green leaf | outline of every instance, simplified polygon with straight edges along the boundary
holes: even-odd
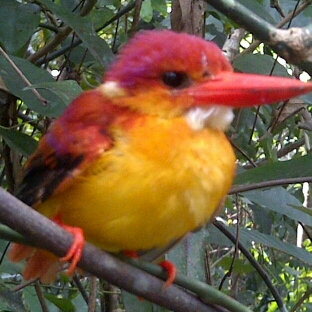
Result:
[[[241,259],[235,259],[234,261],[233,268],[233,272],[237,274],[247,274],[255,271],[255,268],[251,265],[245,261]],[[230,266],[232,265],[233,257],[230,257],[226,256],[228,257],[223,257],[218,263],[218,265],[222,266],[224,269],[229,270]]]
[[[44,297],[51,302],[56,306],[63,312],[74,312],[76,311],[74,306],[72,302],[69,299],[65,298],[60,298],[54,295],[50,294],[44,294]]]
[[[246,0],[235,0],[241,3],[243,5],[250,10],[251,10],[252,14],[254,14],[260,17],[266,21],[272,24],[275,24],[276,22],[272,16],[271,15],[269,11],[265,9],[264,5],[255,0],[254,1]]]
[[[153,9],[154,10],[159,12],[162,16],[166,16],[168,15],[167,8],[167,1],[163,0],[151,0],[151,5]]]
[[[275,63],[274,59],[270,55],[256,54],[247,54],[236,59],[233,64],[234,68],[240,71],[248,73],[254,73],[266,75],[270,74],[273,67],[274,69],[272,74],[279,76],[289,77],[287,70],[282,65],[277,62]]]
[[[13,129],[9,129],[1,127],[0,128],[0,135],[2,136],[6,143],[11,149],[16,151],[27,157],[31,155],[34,151],[36,148],[38,144],[38,142],[31,137],[23,133]]]
[[[56,117],[60,115],[66,107],[63,102],[58,99],[55,94],[47,90],[42,90],[38,93],[47,101],[47,105],[45,107],[43,104],[33,92],[29,89],[24,89],[28,86],[20,76],[8,62],[0,55],[0,75],[6,86],[12,94],[21,99],[22,99],[26,106],[40,114],[51,117]],[[51,75],[47,71],[37,67],[26,60],[11,56],[13,61],[27,79],[33,84],[47,82],[55,83],[55,81]]]
[[[29,285],[31,286],[25,287],[21,290],[23,297],[23,299],[28,309],[27,311],[36,312],[42,311],[42,307],[39,300],[38,296],[34,287],[32,286],[34,285]],[[55,306],[51,303],[47,301],[46,300],[47,305],[49,308],[49,312],[51,312],[53,311],[53,307],[55,312]]]
[[[12,291],[6,287],[4,285],[0,284],[0,311],[21,312],[26,310],[23,304],[22,300],[21,293]]]
[[[103,67],[107,67],[113,57],[112,52],[105,40],[101,39],[97,34],[94,29],[94,27],[89,16],[83,17],[73,13],[72,11],[68,10],[61,6],[57,5],[51,1],[47,0],[40,0],[46,7],[58,16],[69,26],[74,30],[95,58]]]
[[[256,230],[241,228],[239,228],[239,241],[245,248],[249,249],[251,244],[257,243],[262,244],[268,247],[276,249],[294,257],[312,266],[312,254],[307,251],[292,244],[282,241],[278,238],[271,235],[263,234]],[[211,225],[210,224],[209,229],[212,233],[210,241],[214,243],[218,243],[217,238],[221,239],[219,245],[232,246],[234,244],[227,239],[224,235],[220,235],[220,231]],[[232,227],[227,227],[227,230],[231,232],[236,237],[236,228]],[[222,237],[225,237],[226,241],[231,243],[223,243]]]
[[[8,54],[14,54],[24,45],[29,41],[39,24],[40,20],[40,14],[39,6],[32,4],[23,4],[16,1],[1,1],[0,20],[1,27],[0,28],[0,45],[5,49]]]
[[[153,16],[153,9],[152,5],[151,0],[146,0],[144,1],[143,1],[140,13],[141,18],[146,22],[148,23],[152,20]]]
[[[162,312],[169,311],[165,309],[158,306],[146,300],[140,300],[138,297],[123,290],[122,291],[122,300],[126,311],[129,312]]]
[[[76,81],[74,80],[65,80],[63,81],[51,82],[47,82],[39,83],[35,84],[30,87],[26,87],[25,90],[34,88],[37,89],[43,89],[48,90],[53,93],[54,93],[56,97],[58,97],[61,102],[63,102],[64,106],[68,106],[71,102],[74,99],[83,91]]]
[[[245,192],[243,196],[247,198],[251,201],[258,204],[260,206],[287,216],[287,217],[296,221],[300,221],[309,226],[312,226],[312,216],[294,207],[302,206],[299,200],[295,197],[289,193],[282,187],[278,187],[274,188],[270,188],[269,190],[259,191],[260,190]]]
[[[112,18],[114,17],[114,12],[111,10],[107,8],[102,8],[95,11],[91,11],[90,15],[95,29],[101,28],[100,27]]]
[[[256,230],[252,230],[241,228],[239,234],[243,239],[251,241],[262,244],[268,247],[274,248],[285,253],[294,257],[312,266],[312,254],[305,250],[296,246],[282,241],[274,236],[268,235],[261,233]]]
[[[234,181],[234,186],[249,184],[253,184],[268,181],[280,180],[284,179],[312,177],[312,165],[311,167],[312,159],[312,153],[304,156],[296,158],[286,161],[281,161],[273,163],[268,163],[260,167],[247,170],[242,173],[237,175]]]

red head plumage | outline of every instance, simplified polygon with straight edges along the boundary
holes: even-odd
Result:
[[[139,33],[128,42],[122,49],[116,60],[105,77],[105,81],[118,81],[121,88],[132,88],[143,84],[147,84],[156,79],[158,80],[164,72],[172,71],[190,73],[194,79],[214,75],[222,71],[232,71],[231,65],[226,59],[217,45],[212,42],[208,42],[198,37],[187,34],[180,33],[180,34],[167,30],[161,30],[159,31],[146,31]]]

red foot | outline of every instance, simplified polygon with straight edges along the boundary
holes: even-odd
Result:
[[[175,279],[177,274],[177,270],[175,266],[172,262],[166,260],[159,263],[159,265],[166,271],[167,275],[167,277],[164,288],[166,289],[167,288],[171,286]],[[139,258],[136,252],[137,251],[128,250],[124,250],[123,252],[126,257],[131,258],[135,258],[133,259]]]
[[[123,253],[126,257],[136,259],[140,257],[138,256],[136,251],[130,250],[124,250]]]
[[[85,243],[85,241],[84,234],[82,229],[78,227],[74,227],[66,225],[62,223],[60,215],[58,215],[52,219],[56,223],[68,232],[72,234],[74,237],[73,243],[72,244],[64,257],[60,258],[60,261],[65,262],[69,261],[71,263],[70,264],[67,270],[67,274],[72,276],[74,272],[81,257],[83,248]]]
[[[177,270],[175,266],[172,262],[165,260],[166,261],[162,261],[159,265],[166,271],[167,275],[167,277],[164,288],[166,289],[167,288],[171,286],[175,279],[177,274]]]

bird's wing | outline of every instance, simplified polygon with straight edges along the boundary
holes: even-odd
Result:
[[[97,117],[91,116],[99,107],[103,106],[103,97],[96,91],[84,93],[72,103],[63,116],[54,122],[48,131],[40,141],[38,148],[26,163],[21,181],[17,190],[16,195],[19,199],[32,207],[44,201],[52,195],[62,191],[68,187],[75,179],[79,175],[98,157],[113,146],[113,140],[108,129],[114,114],[110,111],[104,112],[97,112]]]

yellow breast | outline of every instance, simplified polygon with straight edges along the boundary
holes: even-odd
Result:
[[[154,247],[160,247],[205,223],[212,217],[220,201],[226,194],[232,182],[235,169],[235,157],[227,139],[221,131],[210,129],[195,131],[191,130],[183,118],[169,119],[158,119],[150,116],[139,120],[126,131],[114,128],[115,143],[113,148],[106,152],[81,175],[72,186],[60,194],[56,195],[37,207],[40,212],[49,216],[59,212],[64,223],[80,227],[84,230],[87,240],[106,250],[112,251],[148,249]]]

